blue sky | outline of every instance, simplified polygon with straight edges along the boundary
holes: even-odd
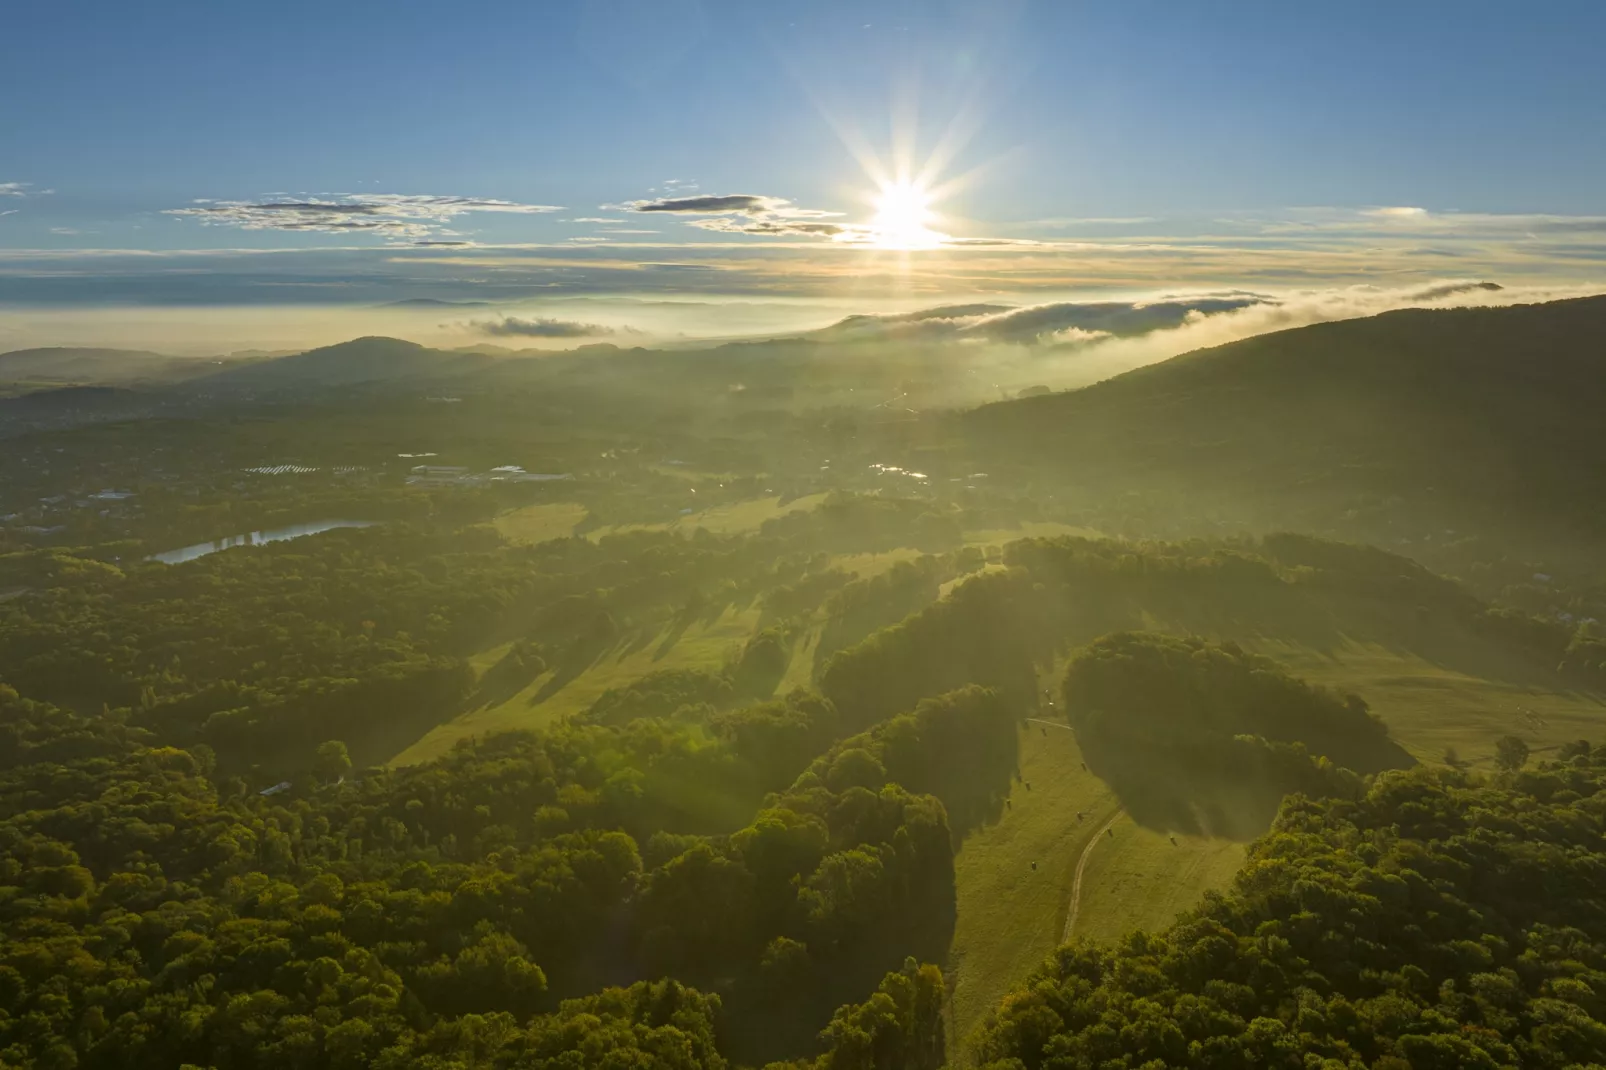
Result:
[[[453,299],[684,293],[888,300],[946,294],[1358,282],[1479,276],[1588,283],[1606,266],[1606,148],[1606,4],[1348,3],[997,0],[970,3],[873,0],[556,0],[354,3],[55,0],[12,8],[0,34],[0,305],[243,305],[368,301],[424,295]],[[895,172],[900,158],[929,171],[931,247],[896,251],[877,238],[876,175]],[[755,197],[741,210],[655,211],[696,197]]]

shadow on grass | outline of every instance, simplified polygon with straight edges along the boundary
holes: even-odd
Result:
[[[1208,836],[1247,842],[1267,832],[1285,796],[1298,790],[1313,795],[1342,792],[1356,783],[1353,776],[1323,771],[1304,755],[1231,738],[1144,745],[1116,740],[1091,738],[1080,741],[1088,768],[1108,784],[1134,822],[1158,832]],[[1366,774],[1413,766],[1416,761],[1393,740],[1385,739],[1364,745],[1310,746],[1310,753],[1334,752],[1333,761],[1342,756],[1344,769]]]
[[[612,629],[604,630],[594,630],[579,638],[564,652],[553,674],[528,701],[529,706],[540,705],[554,696],[598,662],[610,651],[618,646],[617,638]]]

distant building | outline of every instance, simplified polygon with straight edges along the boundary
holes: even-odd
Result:
[[[416,474],[408,476],[405,481],[407,485],[418,486],[481,486],[487,481],[484,477],[465,473],[453,474]]]
[[[259,796],[266,797],[273,796],[291,789],[291,782],[287,781],[283,781],[257,792]]]

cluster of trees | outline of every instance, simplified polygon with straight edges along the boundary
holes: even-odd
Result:
[[[936,601],[942,584],[954,575],[955,555],[924,555],[916,560],[900,562],[884,573],[847,584],[831,594],[821,608],[826,620],[817,648],[817,657],[825,658],[883,628],[894,625]]]
[[[1146,618],[1221,627],[1251,617],[1271,624],[1305,611],[1309,576],[1284,576],[1276,564],[1244,547],[1213,543],[1139,544],[1067,537],[1017,540],[1003,548],[1004,569],[977,574],[957,585],[948,597],[830,657],[819,670],[819,686],[851,721],[872,723],[931,695],[974,682],[998,689],[1020,702],[1034,702],[1037,691],[1035,668],[1073,646],[1110,632],[1140,627]]]
[[[1590,624],[1573,628],[1485,605],[1458,586],[1395,554],[1305,536],[1276,534],[1259,541],[1136,543],[1068,537],[1018,540],[1004,547],[1002,568],[971,577],[956,586],[948,597],[830,657],[818,668],[818,684],[852,723],[871,723],[930,695],[975,682],[1029,699],[1035,686],[1034,666],[1106,634],[1152,627],[1155,620],[1170,628],[1210,634],[1261,633],[1316,643],[1339,642],[1347,635],[1395,644],[1435,658],[1497,656],[1525,660],[1533,672],[1560,670],[1560,675],[1594,687],[1606,658],[1606,642]],[[1356,769],[1380,768],[1387,761],[1346,750],[1345,733],[1311,741],[1313,747]],[[1476,653],[1469,641],[1482,636],[1499,648]],[[1363,749],[1371,746],[1363,733],[1352,741]]]
[[[1108,740],[1145,749],[1173,740],[1187,746],[1203,737],[1257,736],[1274,742],[1303,743],[1309,750],[1365,772],[1376,771],[1378,760],[1392,757],[1386,727],[1359,696],[1312,685],[1291,675],[1272,659],[1246,652],[1232,641],[1217,642],[1145,632],[1125,632],[1102,637],[1076,653],[1068,662],[1061,685],[1064,713],[1085,742]]]
[[[268,783],[284,768],[307,764],[313,746],[332,735],[345,739],[362,762],[386,757],[462,706],[477,686],[464,657],[498,641],[522,640],[478,685],[480,700],[502,697],[550,670],[560,685],[618,643],[692,621],[783,587],[811,588],[826,565],[825,547],[875,548],[883,536],[899,540],[918,527],[927,507],[920,503],[839,495],[818,510],[792,513],[753,537],[634,530],[593,540],[559,539],[533,546],[507,546],[489,526],[448,529],[393,523],[378,528],[330,532],[315,539],[211,555],[181,566],[110,560],[103,550],[34,552],[16,557],[17,583],[38,589],[0,604],[0,665],[22,693],[81,711],[120,710],[173,746],[207,744],[230,770],[259,764]],[[731,675],[742,694],[766,698],[783,674],[790,633],[782,628],[756,641]]]
[[[996,695],[975,688],[933,700],[860,736],[834,744],[843,722],[828,700],[806,693],[696,721],[641,716],[618,724],[580,723],[464,744],[435,763],[355,776],[342,744],[319,746],[316,770],[289,792],[265,798],[214,767],[210,749],[154,746],[149,732],[110,718],[86,719],[0,689],[0,726],[18,744],[0,770],[0,1061],[22,1067],[171,1067],[520,1066],[719,1065],[714,1022],[729,1035],[723,1050],[750,1060],[808,1051],[828,1021],[823,1067],[940,1066],[940,979],[932,968],[900,967],[910,952],[939,958],[952,930],[954,840],[942,799],[963,813],[1002,792],[1013,766],[1014,718]],[[668,976],[703,986],[707,995],[646,980]],[[869,990],[893,971],[867,1005],[831,1012]]]
[[[1034,701],[1036,690],[1036,664],[1052,654],[1057,638],[1043,626],[1040,612],[1043,599],[1028,571],[1018,569],[979,574],[956,586],[947,598],[831,657],[819,672],[819,686],[852,726],[867,726],[917,704],[921,699],[974,683],[997,690],[1019,708]]]
[[[922,702],[915,709],[830,747],[784,791],[770,798],[749,824],[726,837],[698,841],[646,877],[641,904],[648,969],[704,983],[737,976],[729,995],[735,1050],[760,1054],[778,1037],[797,1047],[808,1027],[910,954],[940,960],[950,940],[954,918],[953,854],[957,843],[948,807],[965,819],[1002,803],[1014,765],[1017,715],[999,694],[974,686]],[[790,715],[771,707],[774,720],[796,725],[811,713],[835,717],[823,700],[798,698]],[[737,739],[755,724],[735,725],[724,722]]]
[[[372,785],[342,806],[282,808],[219,798],[196,758],[179,750],[132,747],[116,758],[16,767],[1,779],[0,868],[0,1062],[21,1068],[108,1067],[335,1068],[706,1067],[726,1066],[718,1040],[720,1001],[667,979],[558,1002],[536,954],[561,970],[589,961],[588,976],[606,975],[610,928],[628,923],[642,870],[633,839],[618,832],[561,834],[525,847],[502,846],[465,865],[417,845],[429,832],[379,812],[400,802],[399,812],[414,819],[439,817],[423,802],[442,771],[425,770],[414,784]],[[890,976],[864,1006],[842,1008],[830,1025],[819,1067],[935,1067],[941,1063],[940,974],[911,966]],[[512,763],[505,753],[488,763],[504,774]]]
[[[1361,783],[1355,772],[1412,764],[1408,756],[1389,740],[1387,730],[1357,695],[1339,694],[1292,677],[1272,660],[1245,652],[1236,645],[1147,633],[1119,633],[1099,639],[1070,658],[1060,687],[1064,713],[1075,729],[1089,768],[1112,785],[1133,817],[1156,825],[1229,836],[1253,836],[1265,827],[1282,798],[1289,793],[1354,795]]]
[[[1482,608],[1472,619],[1476,630],[1532,654],[1553,665],[1561,676],[1576,685],[1589,688],[1606,687],[1606,632],[1598,622],[1589,620],[1573,623],[1535,616],[1509,607]]]
[[[110,709],[176,747],[205,743],[231,772],[257,765],[263,784],[309,762],[313,747],[332,736],[346,740],[359,764],[387,757],[470,700],[502,699],[547,672],[559,688],[609,650],[762,598],[771,623],[727,668],[730,699],[716,683],[688,698],[720,709],[738,698],[768,698],[784,675],[804,624],[821,626],[818,683],[856,730],[953,688],[979,682],[1022,700],[1036,691],[1033,670],[1057,650],[1155,618],[1209,633],[1245,620],[1287,631],[1330,626],[1337,608],[1364,596],[1407,623],[1429,612],[1482,627],[1514,650],[1591,683],[1602,671],[1606,646],[1594,633],[1491,612],[1456,587],[1393,555],[1296,536],[1273,536],[1259,543],[1132,544],[1081,539],[1021,540],[1008,546],[1004,569],[973,576],[937,602],[938,585],[981,564],[979,553],[946,550],[861,581],[830,570],[827,550],[875,548],[884,535],[902,543],[928,525],[929,503],[838,494],[817,508],[772,520],[754,537],[631,531],[596,540],[560,539],[530,547],[504,545],[492,529],[428,530],[400,524],[207,557],[176,568],[53,552],[40,590],[0,603],[0,663],[21,693],[88,713]],[[502,663],[476,682],[465,656],[508,638],[519,640]],[[671,715],[657,698],[636,709],[622,694],[612,718]]]
[[[0,605],[0,661],[17,690],[0,685],[0,1064],[39,1067],[627,1066],[712,1066],[813,1053],[812,1070],[932,1070],[943,1063],[940,974],[955,920],[954,852],[960,835],[998,811],[1016,766],[1018,718],[1039,703],[1038,668],[1059,652],[1142,619],[1304,621],[1307,609],[1357,597],[1463,615],[1478,604],[1394,558],[1291,537],[1241,545],[1025,540],[937,601],[938,585],[983,563],[936,531],[956,517],[892,499],[837,498],[745,537],[638,532],[512,548],[483,528],[446,536],[397,525],[165,567],[98,562],[59,570],[47,589]],[[1232,645],[1119,633],[1074,657],[1060,694],[1093,769],[1111,780],[1135,814],[1152,794],[1156,820],[1226,831],[1243,805],[1266,809],[1291,790],[1330,801],[1292,804],[1277,836],[1298,832],[1296,818],[1351,821],[1384,795],[1395,824],[1437,832],[1440,809],[1462,823],[1446,858],[1508,865],[1482,845],[1547,807],[1567,806],[1569,837],[1597,818],[1595,782],[1606,762],[1577,747],[1567,764],[1526,772],[1514,751],[1501,784],[1386,776],[1368,794],[1355,773],[1396,765],[1397,751],[1360,701],[1307,686]],[[602,695],[583,716],[545,731],[467,742],[435,762],[400,770],[365,769],[382,735],[452,711],[468,694],[513,693],[549,672],[559,682],[644,632],[762,600],[769,622],[717,672],[660,671]],[[986,1041],[990,1058],[1042,1066],[1056,1031],[1084,1039],[1094,1027],[1068,1010],[1014,1021],[1011,1001]],[[830,572],[824,551],[873,545],[882,520],[942,551],[862,582]],[[1076,950],[1053,984],[1134,985],[1173,968],[1155,943],[1111,953]],[[1305,971],[1256,1015],[1238,989],[1198,989],[1219,1002],[1200,1020],[1275,1018],[1294,1028],[1307,983],[1337,1022],[1336,987]],[[1269,935],[1250,927],[1186,961],[1260,955],[1235,984],[1253,986],[1296,936],[1326,951],[1297,911]],[[808,689],[772,699],[804,622],[844,642]],[[1339,843],[1392,877],[1417,857],[1385,820]],[[1244,896],[1304,861],[1293,846],[1245,876]],[[1317,875],[1296,886],[1300,910],[1316,914],[1337,894]],[[290,791],[265,796],[257,761],[297,768]],[[464,655],[512,639],[507,654],[476,682]],[[1419,886],[1407,884],[1363,888],[1409,914]],[[1137,995],[1097,1011],[1151,1017]],[[1415,1058],[1401,1048],[1352,1044],[1373,1056]],[[1266,898],[1230,918],[1273,917]],[[1427,992],[1402,966],[1408,993]]]
[[[606,690],[583,714],[585,720],[600,724],[624,724],[638,719],[677,717],[703,719],[715,709],[728,705],[736,695],[731,680],[725,675],[690,669],[670,669],[652,672],[628,684]]]
[[[977,1062],[990,1070],[1027,1070],[1055,1066],[1225,1066],[1421,1068],[1569,1067],[1606,1063],[1606,918],[1597,889],[1606,865],[1606,753],[1579,743],[1540,767],[1483,781],[1449,768],[1382,773],[1358,799],[1290,799],[1227,893],[1212,896],[1164,933],[1134,933],[1113,949],[1080,944],[1065,947],[1003,1003],[975,1040]]]
[[[884,552],[908,547],[930,553],[954,550],[964,544],[959,510],[938,506],[929,501],[874,495],[859,495],[835,491],[811,511],[797,511],[766,521],[760,529],[760,537],[792,541],[804,535],[821,551],[828,553]]]

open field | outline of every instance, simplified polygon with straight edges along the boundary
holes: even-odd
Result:
[[[470,711],[435,728],[392,760],[393,766],[423,762],[443,754],[459,739],[504,731],[537,728],[588,708],[605,690],[626,684],[653,671],[664,669],[720,669],[728,652],[747,639],[757,625],[758,609],[727,609],[713,622],[697,622],[673,639],[667,630],[641,644],[638,637],[607,650],[581,674],[555,690],[551,688],[557,671],[548,670],[514,695],[498,703]],[[481,674],[507,651],[507,645],[486,650],[471,661]]]
[[[503,514],[493,522],[496,529],[511,542],[519,544],[532,544],[570,536],[587,515],[586,507],[577,503],[564,502],[532,505]]]
[[[1419,761],[1440,762],[1447,748],[1454,748],[1463,760],[1478,763],[1491,759],[1497,738],[1516,734],[1537,751],[1579,738],[1599,738],[1606,723],[1606,703],[1600,695],[1556,689],[1521,677],[1507,678],[1491,658],[1487,675],[1474,675],[1412,654],[1374,644],[1347,643],[1331,651],[1318,651],[1297,644],[1265,641],[1245,645],[1278,660],[1310,681],[1356,692],[1385,720],[1395,738]]]
[[[1078,857],[1119,804],[1103,782],[1080,770],[1080,754],[1071,731],[1031,723],[1021,736],[1022,783],[1014,784],[1010,807],[998,823],[979,829],[966,840],[955,862],[960,912],[950,959],[952,1036],[962,1040],[998,1000],[1060,943]],[[1296,643],[1262,639],[1244,644],[1280,661],[1311,681],[1360,693],[1389,725],[1393,734],[1420,761],[1440,761],[1447,746],[1474,762],[1489,758],[1496,738],[1514,732],[1537,749],[1580,737],[1599,736],[1606,709],[1599,697],[1503,679],[1491,662],[1489,679],[1450,668],[1406,651],[1350,641],[1327,651]],[[1227,886],[1243,860],[1246,844],[1226,839],[1176,835],[1141,827],[1123,813],[1090,850],[1074,936],[1111,943],[1135,928],[1162,929],[1209,890]],[[1044,686],[1056,689],[1062,666],[1044,675]]]
[[[973,831],[963,844],[955,860],[958,907],[957,923],[949,958],[951,1035],[957,1042],[968,1036],[1002,995],[1048,956],[1059,943],[1077,861],[1087,841],[1117,808],[1115,798],[1102,781],[1081,769],[1081,755],[1073,733],[1066,728],[1029,723],[1020,733],[1020,779],[1012,785],[1008,807],[996,822]]]
[[[681,517],[665,527],[689,533],[699,527],[718,534],[734,534],[755,531],[766,521],[794,512],[811,510],[825,500],[826,494],[817,494],[784,501],[780,496],[760,498],[718,506]]]
[[[775,694],[784,695],[798,687],[805,687],[811,684],[816,666],[816,657],[823,628],[815,625],[793,641],[791,660],[785,673],[776,688]]]
[[[1132,929],[1159,929],[1168,926],[1178,913],[1195,905],[1206,890],[1226,887],[1243,861],[1245,844],[1224,839],[1180,835],[1173,837],[1138,825],[1125,813],[1116,820],[1108,835],[1091,845],[1077,920],[1070,937],[1087,938],[1100,942],[1113,942]]]
[[[665,523],[612,525],[596,528],[587,533],[588,538],[597,539],[613,534],[639,530],[654,530],[675,531],[688,535],[700,527],[717,534],[740,534],[756,531],[766,521],[794,512],[811,510],[825,499],[825,494],[815,494],[785,501],[779,496],[750,499],[716,506],[681,516]]]
[[[779,496],[752,499],[718,506],[685,515],[664,523],[607,525],[585,532],[593,540],[612,534],[641,530],[679,531],[687,534],[701,527],[718,534],[737,534],[755,531],[766,521],[792,512],[813,509],[826,495],[816,494],[783,502]],[[533,544],[552,539],[570,537],[586,518],[588,509],[579,503],[561,502],[531,505],[502,514],[492,522],[497,530],[512,543]]]

